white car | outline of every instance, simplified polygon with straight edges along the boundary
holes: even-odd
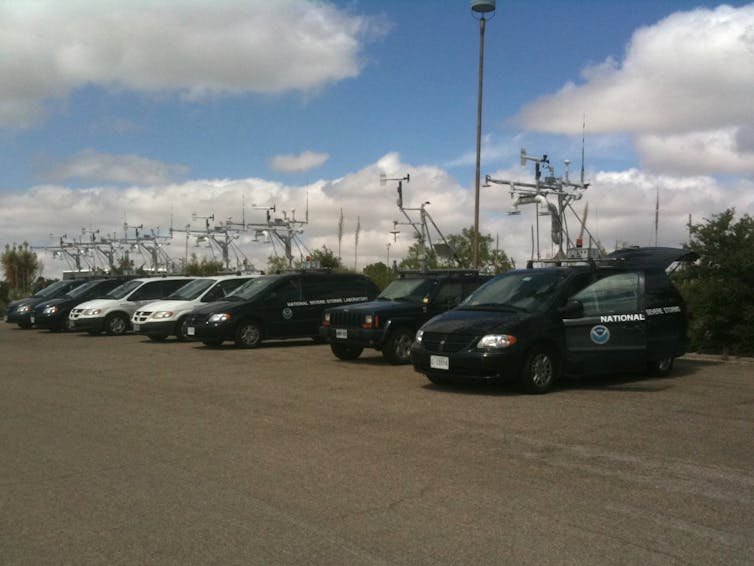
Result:
[[[132,315],[131,322],[134,332],[148,336],[152,341],[161,341],[174,334],[178,341],[186,340],[185,323],[194,306],[223,299],[237,288],[256,275],[228,275],[226,276],[214,276],[198,278],[180,288],[163,300],[153,302],[141,307]]]
[[[169,277],[139,278],[130,280],[117,287],[108,293],[105,298],[88,301],[75,306],[69,313],[68,324],[69,329],[87,332],[94,335],[104,332],[111,335],[122,335],[131,328],[130,318],[139,307],[165,297],[195,278],[182,276],[171,276]]]

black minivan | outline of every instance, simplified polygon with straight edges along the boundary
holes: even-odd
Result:
[[[684,301],[665,271],[675,262],[696,260],[696,253],[674,248],[631,248],[614,252],[603,258],[581,265],[532,268],[508,272],[483,285],[455,309],[431,319],[418,331],[411,352],[413,367],[436,384],[473,380],[514,379],[529,393],[543,393],[551,389],[561,374],[601,374],[617,371],[648,371],[663,376],[671,372],[674,359],[686,351],[687,314]]]
[[[216,346],[227,340],[232,340],[238,348],[252,348],[258,346],[263,339],[280,338],[318,337],[318,330],[324,309],[329,306],[362,302],[374,299],[378,292],[376,284],[366,276],[353,273],[337,273],[326,271],[297,271],[254,278],[227,295],[224,300],[196,307],[189,316],[186,326],[187,337],[200,340],[207,346]]]

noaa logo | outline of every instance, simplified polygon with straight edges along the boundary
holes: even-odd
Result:
[[[290,320],[293,316],[293,312],[291,308],[287,307],[283,309],[282,314],[283,318],[287,320]]]
[[[602,325],[598,325],[591,328],[590,333],[590,337],[593,343],[600,345],[608,342],[610,338],[610,331],[606,326]]]

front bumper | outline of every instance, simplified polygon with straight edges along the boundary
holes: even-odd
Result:
[[[75,331],[98,332],[102,332],[104,328],[105,317],[79,317],[81,318],[69,319],[69,328]]]
[[[167,336],[175,334],[175,330],[176,320],[167,320],[156,322],[134,322],[132,319],[132,328],[135,333],[144,335]]]
[[[38,328],[60,329],[65,328],[68,317],[68,313],[63,313],[47,314],[35,312],[34,317],[34,326]]]
[[[334,325],[321,325],[319,329],[319,337],[333,344],[342,344],[381,349],[385,338],[385,329],[367,329],[356,327],[345,327]]]
[[[453,379],[475,381],[502,380],[514,379],[519,375],[523,361],[523,355],[519,348],[513,348],[497,351],[467,350],[449,353],[428,351],[415,341],[411,349],[411,361],[416,371],[422,374],[449,378]],[[447,369],[441,369],[443,365],[447,365]]]
[[[207,318],[190,316],[186,324],[186,338],[191,340],[208,341],[222,341],[234,339],[234,327],[230,322],[209,323]]]

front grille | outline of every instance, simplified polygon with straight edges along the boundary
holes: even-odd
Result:
[[[190,314],[187,318],[186,326],[197,327],[203,325],[210,316],[203,314]]]
[[[422,336],[422,343],[425,349],[430,352],[445,353],[452,353],[460,351],[465,348],[469,347],[476,336],[471,335],[425,332]]]
[[[354,312],[338,310],[331,312],[330,324],[333,326],[346,327],[361,327],[364,314],[358,312]]]
[[[146,322],[149,317],[152,313],[152,311],[138,311],[134,314],[133,319],[133,321],[138,323],[142,323]]]

